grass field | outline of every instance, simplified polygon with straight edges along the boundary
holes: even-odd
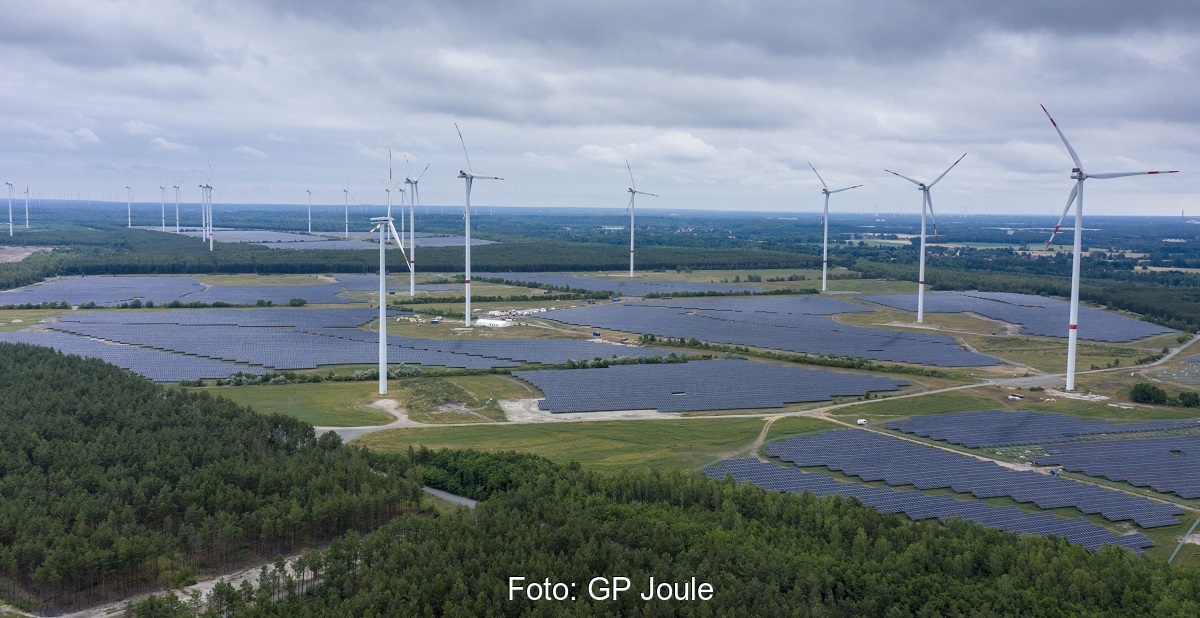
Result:
[[[0,310],[0,332],[23,330],[44,320],[50,320],[69,312],[69,309],[43,309],[19,310]]]
[[[382,397],[377,394],[377,382],[372,381],[356,382],[326,382],[309,384],[265,385],[229,387],[211,387],[208,392],[226,397],[242,405],[250,406],[260,413],[281,413],[318,426],[341,427],[387,424],[394,419],[389,413],[369,406]]]
[[[413,428],[390,429],[366,435],[353,442],[379,451],[402,451],[411,446],[425,445],[431,448],[471,448],[490,451],[511,449],[537,454],[561,463],[576,461],[587,467],[610,470],[646,466],[683,470],[689,470],[749,446],[756,438],[764,423],[763,418],[747,419],[723,419],[618,421],[505,425],[483,425],[475,427]]]
[[[774,422],[768,432],[766,439],[770,440],[781,437],[793,435],[810,433],[839,428],[838,424],[816,418],[797,416],[782,418]]]
[[[957,392],[942,393],[908,398],[887,398],[835,410],[829,414],[840,418],[844,417],[865,418],[904,417],[908,416],[995,409],[1005,407],[993,398],[973,394],[975,389],[971,393]]]

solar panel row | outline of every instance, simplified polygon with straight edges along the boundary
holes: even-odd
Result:
[[[344,284],[274,286],[218,285],[208,286],[191,277],[101,276],[50,279],[42,283],[13,290],[0,291],[0,305],[51,302],[67,302],[76,306],[91,302],[101,306],[116,306],[137,300],[143,303],[149,301],[162,305],[175,301],[213,303],[254,304],[259,300],[269,300],[277,304],[285,304],[292,298],[302,298],[312,304],[358,303],[363,301],[336,296],[346,290]]]
[[[917,491],[897,491],[890,487],[868,487],[854,482],[839,482],[823,474],[807,473],[792,467],[785,467],[751,458],[724,460],[721,465],[707,468],[704,473],[710,478],[718,479],[730,476],[739,483],[750,483],[769,490],[793,493],[811,492],[819,496],[833,495],[856,498],[863,504],[884,513],[902,513],[914,520],[937,518],[944,522],[956,517],[976,522],[985,526],[1024,535],[1056,536],[1095,551],[1105,544],[1122,546],[1139,553],[1154,544],[1141,533],[1118,536],[1084,518],[1060,519],[1049,513],[1026,513],[1015,507],[993,507],[980,500],[959,500],[947,495],[929,496]]]
[[[1126,424],[1115,424],[1105,421],[1089,421],[1053,413],[1007,412],[1000,410],[989,410],[944,414],[915,416],[906,420],[886,422],[885,427],[903,432],[973,448],[1011,446],[1076,441],[1090,435],[1165,430],[1196,426],[1196,422],[1172,421]]]
[[[621,296],[643,296],[649,293],[667,294],[680,293],[725,292],[742,292],[749,293],[761,291],[761,288],[750,286],[700,283],[680,281],[619,278],[597,278],[557,273],[538,273],[517,272],[513,273],[477,273],[478,278],[496,278],[520,282],[547,284],[574,289],[596,291],[609,291]]]
[[[1068,334],[1069,303],[1061,300],[1031,295],[993,292],[933,292],[925,295],[924,311],[934,313],[974,312],[997,320],[1021,325],[1025,333],[1033,335],[1066,338]],[[1112,342],[1124,342],[1175,331],[1153,324],[1093,308],[1080,306],[1078,337],[1086,340]],[[906,294],[859,297],[863,300],[906,311],[916,311],[917,295]]]
[[[778,408],[790,403],[828,400],[835,396],[855,396],[874,391],[893,391],[907,383],[873,376],[777,365],[739,360],[716,360],[710,361],[669,364],[626,365],[595,369],[520,371],[512,374],[533,384],[545,393],[546,398],[539,402],[539,408],[555,413],[650,409],[667,412],[765,408]]]
[[[850,430],[831,430],[812,437],[797,437],[769,445],[765,453],[800,466],[822,466],[870,481],[883,481],[892,486],[913,485],[920,490],[949,488],[961,493],[970,493],[978,498],[1007,496],[1019,502],[1031,502],[1044,509],[1072,506],[1087,514],[1097,513],[1111,521],[1132,521],[1145,528],[1174,525],[1179,523],[1175,517],[1183,512],[1179,507],[1064,478],[1005,468],[995,463],[868,431]]]
[[[1200,436],[1130,440],[1116,440],[1058,445],[1046,448],[1047,455],[1034,460],[1040,465],[1058,465],[1070,471],[1151,488],[1164,493],[1174,493],[1186,499],[1200,498]]]
[[[51,332],[0,332],[0,341],[16,343],[26,343],[54,348],[64,353],[100,359],[144,376],[154,381],[173,382],[210,378],[222,378],[238,372],[260,374],[265,371],[261,368],[242,365],[128,345],[118,345],[63,333]]]
[[[990,366],[998,363],[995,358],[964,349],[954,338],[945,335],[893,331],[843,324],[826,317],[811,314],[838,310],[838,306],[850,304],[820,297],[791,297],[786,299],[729,298],[716,300],[710,305],[703,299],[684,299],[661,303],[628,303],[595,305],[549,312],[544,317],[571,324],[667,337],[696,338],[702,341],[805,353],[940,366]],[[786,303],[794,304],[790,312],[783,312],[780,306]]]

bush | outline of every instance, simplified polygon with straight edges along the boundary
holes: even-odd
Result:
[[[1161,405],[1167,403],[1168,399],[1166,392],[1161,387],[1146,383],[1136,384],[1131,390],[1130,395],[1131,401],[1136,403],[1155,404]]]
[[[1189,408],[1200,407],[1200,395],[1195,392],[1187,391],[1183,391],[1178,396],[1179,405]]]
[[[303,306],[307,304],[306,300],[302,298],[294,298],[289,299],[287,303],[288,307],[298,307]]]

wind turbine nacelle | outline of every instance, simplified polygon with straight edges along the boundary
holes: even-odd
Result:
[[[1086,176],[1080,168],[1072,168],[1071,178],[1073,179],[1080,180],[1086,178]]]

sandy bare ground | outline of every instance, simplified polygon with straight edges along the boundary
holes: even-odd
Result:
[[[652,409],[646,410],[632,410],[589,412],[583,413],[553,413],[538,409],[538,399],[500,399],[498,403],[508,419],[509,423],[535,423],[578,422],[616,420],[644,420],[682,418],[682,414],[674,413],[662,413]]]
[[[0,249],[0,263],[19,262],[32,255],[39,252],[49,252],[54,249],[50,247],[4,247]]]

